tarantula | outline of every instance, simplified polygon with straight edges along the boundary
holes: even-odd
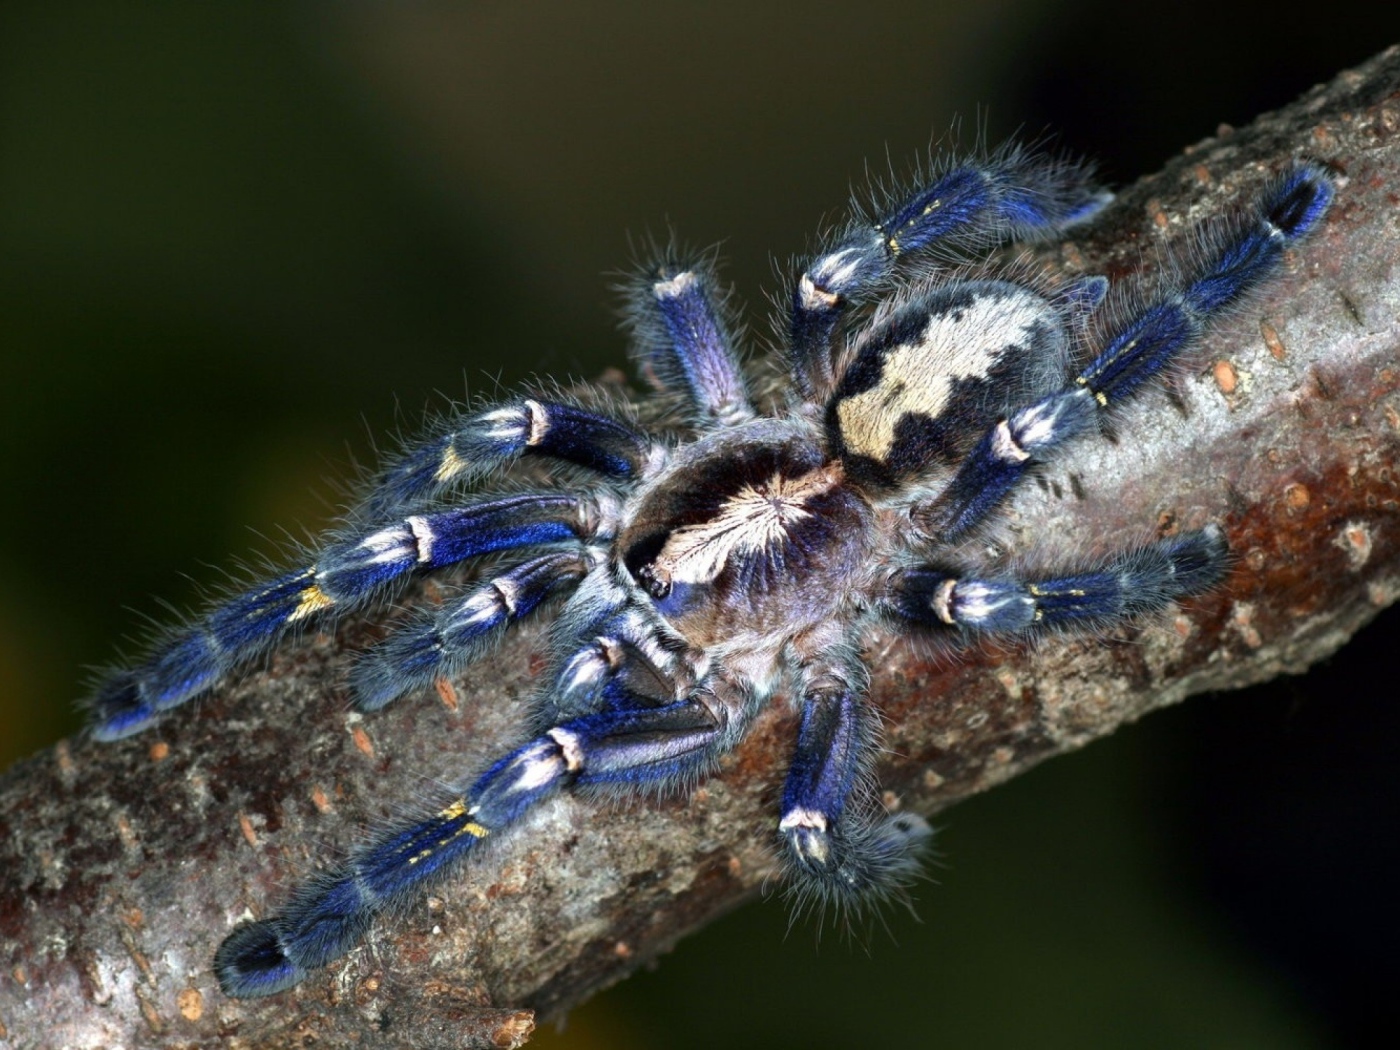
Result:
[[[844,903],[897,890],[910,878],[927,826],[917,817],[884,814],[870,783],[879,719],[867,703],[862,641],[874,625],[952,640],[1110,627],[1206,589],[1221,576],[1228,554],[1217,527],[1188,532],[1038,579],[986,568],[976,538],[1019,482],[1178,360],[1207,326],[1277,269],[1286,247],[1316,227],[1334,193],[1325,171],[1299,163],[1254,196],[1234,227],[1123,310],[1095,312],[1109,288],[1103,276],[1054,281],[1000,260],[1004,243],[1050,239],[1098,214],[1109,200],[1084,167],[1011,146],[978,160],[944,162],[915,189],[829,236],[793,283],[779,358],[791,390],[756,407],[727,331],[723,297],[707,261],[664,258],[630,285],[634,359],[656,388],[667,433],[656,434],[580,398],[523,396],[459,415],[385,467],[369,494],[305,565],[237,594],[162,640],[140,666],[109,675],[94,696],[95,736],[112,740],[140,730],[298,630],[399,592],[413,577],[497,552],[522,552],[459,598],[416,619],[359,658],[348,683],[356,705],[371,711],[461,669],[519,620],[564,594],[551,634],[556,659],[519,747],[452,787],[456,798],[434,814],[389,830],[298,890],[270,917],[236,927],[216,953],[215,971],[229,996],[264,996],[290,987],[352,948],[376,916],[460,864],[484,838],[502,836],[528,812],[563,789],[659,790],[691,785],[741,739],[758,710],[780,689],[794,697],[802,714],[775,827],[788,878],[800,891]],[[575,467],[541,490],[494,490],[490,479],[525,457]]]

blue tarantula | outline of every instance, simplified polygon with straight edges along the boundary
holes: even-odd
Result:
[[[800,704],[800,723],[778,813],[777,836],[789,879],[800,891],[843,903],[898,890],[912,874],[927,826],[916,817],[885,815],[869,785],[879,718],[867,703],[862,641],[875,625],[955,640],[1113,626],[1204,590],[1220,578],[1228,556],[1220,530],[1209,526],[1035,580],[989,569],[977,536],[1020,482],[1174,364],[1212,322],[1278,269],[1285,249],[1317,226],[1334,193],[1325,171],[1298,164],[1257,193],[1231,228],[1127,309],[1096,311],[1109,288],[1103,276],[1054,281],[1000,260],[1006,243],[1050,239],[1098,214],[1109,199],[1084,167],[1013,147],[969,162],[944,161],[914,192],[853,220],[817,250],[793,284],[778,364],[791,382],[756,405],[726,329],[722,296],[708,264],[666,258],[631,284],[635,359],[657,388],[665,434],[655,434],[581,399],[527,395],[460,415],[385,468],[367,497],[304,566],[241,592],[165,638],[138,667],[109,675],[94,698],[96,737],[122,738],[209,688],[295,631],[400,592],[414,576],[498,552],[521,552],[456,600],[415,620],[360,657],[348,682],[356,705],[370,711],[454,673],[551,598],[566,595],[551,631],[556,664],[535,701],[530,740],[452,788],[455,799],[435,813],[388,830],[336,868],[302,885],[272,917],[238,926],[218,949],[214,967],[226,994],[247,998],[285,990],[351,949],[379,914],[422,889],[561,790],[576,788],[646,791],[692,784],[741,739],[758,710],[780,689]],[[493,490],[489,479],[526,457],[577,467],[594,479],[579,493],[564,486]]]

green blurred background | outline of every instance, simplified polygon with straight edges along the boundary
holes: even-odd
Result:
[[[777,260],[798,252],[865,174],[903,166],[961,113],[967,142],[982,113],[991,138],[1054,128],[1063,146],[1098,157],[1109,180],[1124,183],[1225,123],[1244,123],[1400,36],[1400,4],[1303,14],[1263,4],[1195,1],[1124,12],[1100,0],[761,4],[664,2],[56,4],[11,0],[0,9],[0,560],[0,764],[75,731],[86,667],[107,662],[169,604],[187,608],[241,556],[276,552],[281,529],[315,532],[333,511],[348,463],[372,458],[372,441],[449,397],[509,387],[535,372],[591,376],[624,359],[609,286],[639,237],[673,228],[692,244],[720,243],[758,332]],[[922,923],[897,913],[866,949],[788,922],[780,903],[744,909],[539,1038],[540,1047],[1123,1046],[1305,1047],[1365,1044],[1396,983],[1396,726],[1384,680],[1393,613],[1319,677],[1245,695],[1199,699],[945,815],[937,883],[920,890]]]

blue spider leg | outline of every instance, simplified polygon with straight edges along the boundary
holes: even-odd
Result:
[[[467,486],[524,456],[543,456],[573,463],[613,478],[632,479],[644,474],[655,458],[657,445],[645,434],[613,418],[558,401],[524,398],[455,419],[440,434],[403,454],[385,470],[359,510],[362,517],[380,521],[450,490]]]
[[[1088,571],[1030,582],[1012,578],[967,578],[940,566],[926,565],[906,569],[895,577],[889,596],[888,610],[903,620],[943,629],[954,629],[969,637],[981,634],[1022,634],[1048,629],[1082,627],[1104,628],[1163,609],[1176,600],[1206,591],[1221,579],[1228,564],[1228,551],[1221,531],[1212,525],[1121,554]]]
[[[1065,442],[1098,426],[1100,417],[1156,377],[1196,341],[1214,315],[1236,304],[1279,266],[1287,247],[1313,230],[1333,199],[1334,187],[1319,167],[1300,165],[1270,187],[1255,204],[1250,224],[1214,256],[1202,274],[1145,309],[1110,339],[1102,352],[1077,376],[1072,387],[1020,409],[987,433],[934,504],[915,513],[920,527],[946,541],[963,536],[985,519],[1032,469]]]
[[[1112,199],[1110,194],[1092,185],[1088,168],[1012,147],[980,162],[953,167],[915,191],[873,222],[854,222],[835,243],[810,262],[794,286],[788,326],[790,366],[805,397],[824,402],[839,381],[835,336],[847,309],[887,285],[902,260],[931,256],[939,250],[987,246],[1004,240],[1048,238],[1096,214]]]
[[[708,667],[704,655],[689,649],[681,639],[664,630],[657,620],[628,604],[607,615],[598,617],[576,636],[581,639],[589,634],[594,635],[584,644],[572,643],[572,654],[561,666],[553,687],[543,699],[550,705],[545,717],[568,717],[606,707],[618,689],[626,689],[633,680],[648,679],[654,691],[672,698],[687,694]]]
[[[796,897],[822,903],[852,904],[899,893],[918,871],[917,849],[931,833],[927,823],[915,815],[903,814],[871,818],[879,803],[872,799],[869,778],[878,738],[878,721],[858,690],[846,682],[846,675],[825,675],[808,684],[803,694],[801,721],[796,746],[784,786],[778,830],[783,844],[788,880]]]
[[[304,885],[282,910],[268,919],[240,926],[225,939],[215,955],[215,970],[225,994],[239,998],[272,994],[289,988],[350,950],[365,934],[376,915],[399,904],[446,875],[483,840],[506,832],[533,808],[565,788],[595,785],[662,788],[708,767],[733,734],[726,732],[727,717],[696,698],[659,707],[639,701],[562,723],[496,762],[467,790],[429,818],[386,835],[363,850],[338,871]]]
[[[139,668],[117,672],[100,685],[95,696],[93,735],[102,740],[117,739],[144,729],[158,713],[182,703],[211,687],[227,673],[267,650],[292,629],[348,611],[404,583],[415,570],[439,568],[495,551],[570,540],[589,540],[610,523],[611,513],[596,503],[556,494],[524,494],[430,514],[413,516],[324,547],[312,566],[284,574],[223,602],[198,623],[173,636]]]
[[[732,343],[721,315],[722,298],[710,267],[700,264],[685,266],[667,262],[638,277],[628,288],[634,339],[633,353],[639,364],[662,389],[680,387],[703,419],[726,425],[741,423],[755,416]]]
[[[1198,336],[1209,316],[1236,303],[1277,268],[1289,243],[1310,233],[1327,209],[1334,195],[1333,185],[1321,169],[1306,164],[1291,171],[1260,197],[1251,224],[1216,256],[1206,272],[1177,293],[1154,305],[1112,339],[1101,354],[1076,379],[1077,384],[1086,388],[1101,406],[1127,398],[1139,385],[1157,375],[1182,347]]]
[[[378,710],[407,692],[430,685],[438,677],[456,673],[500,640],[509,626],[534,612],[553,593],[582,579],[601,555],[591,555],[585,549],[548,554],[516,565],[431,615],[421,616],[358,659],[350,674],[350,689],[355,705],[363,711]]]

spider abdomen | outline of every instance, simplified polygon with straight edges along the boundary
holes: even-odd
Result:
[[[854,344],[854,357],[827,408],[826,423],[830,441],[856,477],[884,488],[924,475],[932,469],[953,464],[969,451],[968,441],[1016,405],[1043,395],[1061,385],[1068,361],[1069,344],[1066,307],[1023,285],[990,280],[939,286],[923,291],[880,314]]]

